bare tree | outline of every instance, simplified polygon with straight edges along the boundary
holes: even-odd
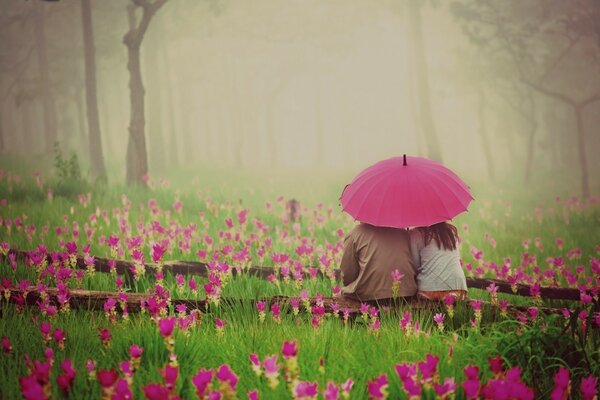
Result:
[[[414,72],[416,76],[416,97],[418,101],[418,116],[417,120],[421,127],[427,146],[428,156],[433,159],[442,162],[442,154],[436,130],[431,107],[429,79],[425,51],[425,44],[422,29],[422,22],[420,4],[419,0],[410,0],[407,2],[409,23],[414,61]]]
[[[96,68],[94,38],[90,0],[82,0],[81,4],[84,47],[86,100],[90,158],[92,173],[95,176],[102,179],[106,178],[106,171],[103,152],[99,119],[97,99]]]
[[[167,0],[156,0],[152,2],[148,0],[131,0],[132,2],[128,5],[129,29],[123,39],[128,51],[128,63],[130,95],[131,113],[129,131],[129,140],[127,150],[126,183],[142,183],[148,171],[148,165],[145,132],[144,98],[145,92],[142,79],[140,57],[140,52],[142,41],[151,20],[155,13],[165,4]],[[136,11],[138,7],[142,10],[141,18],[137,22]]]
[[[45,15],[44,4],[39,3],[35,5],[34,18],[34,36],[37,55],[39,75],[39,83],[41,91],[43,111],[43,116],[46,142],[45,151],[49,154],[53,153],[54,144],[57,138],[56,108],[52,91],[49,73],[49,62],[47,54],[47,47],[45,23]]]
[[[590,69],[597,70],[593,73],[597,79],[598,62],[600,58],[600,46],[598,22],[600,15],[600,3],[594,0],[580,0],[576,2],[545,1],[541,0],[535,2],[503,1],[497,1],[479,2],[467,1],[454,3],[454,13],[462,19],[465,32],[482,48],[488,51],[485,56],[494,57],[508,57],[513,63],[519,81],[538,93],[558,101],[570,109],[575,116],[577,137],[578,158],[581,177],[582,196],[586,197],[590,195],[588,162],[587,163],[585,132],[583,121],[583,114],[587,107],[600,100],[600,87],[589,83],[585,76],[591,74]],[[579,49],[580,53],[592,53],[592,63],[584,57],[572,57]],[[565,80],[564,76],[556,73],[558,69],[570,70],[570,80]],[[578,77],[584,81],[576,81]]]

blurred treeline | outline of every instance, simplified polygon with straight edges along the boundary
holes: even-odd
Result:
[[[55,141],[66,157],[73,151],[92,177],[108,176],[113,181],[141,182],[144,176],[216,166],[236,168],[357,170],[381,158],[408,153],[439,159],[467,178],[497,181],[509,176],[512,181],[531,185],[544,178],[563,179],[584,196],[598,191],[600,162],[600,1],[596,0],[464,0],[448,1],[388,0],[95,0],[0,0],[0,155],[10,162],[24,157],[34,163],[53,162]]]

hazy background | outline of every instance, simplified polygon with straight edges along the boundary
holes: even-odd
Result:
[[[145,95],[145,124],[143,128],[149,176],[156,177],[207,170],[307,173],[319,179],[314,171],[339,172],[349,177],[377,160],[406,153],[439,159],[470,182],[508,183],[528,188],[553,181],[553,188],[564,186],[573,194],[598,194],[600,169],[600,2],[596,0],[498,0],[494,1],[340,0],[167,0],[152,16],[141,41],[140,63]],[[90,143],[82,16],[83,0],[38,1],[0,0],[0,152],[5,170],[16,164],[53,165],[53,136],[66,156],[75,151],[89,177],[102,175],[90,162],[100,147]],[[91,7],[101,153],[109,182],[139,181],[140,171],[125,174],[133,157],[128,155],[131,119],[128,50],[122,39],[129,29],[127,6],[136,2],[135,24],[141,23],[144,0],[88,0]]]

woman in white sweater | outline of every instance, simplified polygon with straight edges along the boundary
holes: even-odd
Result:
[[[467,288],[465,276],[460,261],[460,254],[458,248],[458,236],[456,227],[445,221],[428,227],[418,227],[410,231],[411,253],[417,272],[418,295],[431,300],[442,300],[449,294],[461,299],[465,299],[467,295]]]

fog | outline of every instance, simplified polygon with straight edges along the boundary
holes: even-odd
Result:
[[[599,192],[600,150],[600,3],[592,0],[499,0],[481,3],[473,0],[447,1],[386,0],[168,0],[150,16],[147,30],[139,35],[139,61],[143,89],[131,86],[129,65],[135,52],[123,40],[131,26],[141,27],[144,10],[163,0],[72,0],[48,1],[0,0],[0,151],[4,160],[52,160],[54,140],[66,155],[74,151],[90,176],[104,175],[92,161],[100,154],[109,181],[134,183],[144,174],[155,176],[215,166],[223,169],[322,170],[355,172],[380,159],[406,154],[436,158],[468,180],[534,184],[550,178],[562,181],[578,194],[590,195]],[[90,72],[86,70],[82,6],[89,1],[94,48],[87,49],[94,56],[98,130],[91,131]],[[133,96],[142,97],[142,119],[132,111]]]

